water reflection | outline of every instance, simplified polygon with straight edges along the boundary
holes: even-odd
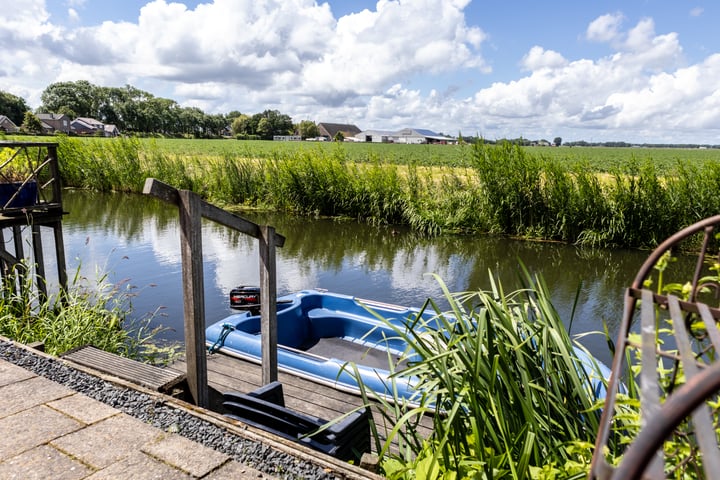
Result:
[[[271,224],[287,239],[284,247],[277,251],[278,293],[316,287],[392,303],[419,305],[429,297],[441,298],[441,288],[428,273],[436,274],[445,281],[452,292],[490,288],[489,271],[501,279],[506,291],[520,287],[519,266],[521,262],[532,272],[542,274],[552,294],[554,304],[568,325],[577,299],[572,329],[573,333],[601,330],[603,321],[614,327],[620,319],[622,294],[648,253],[644,252],[609,250],[588,250],[562,244],[522,242],[491,237],[457,237],[422,238],[402,229],[361,225],[354,222],[244,213],[254,222]],[[182,338],[182,291],[177,208],[154,199],[138,195],[67,192],[64,197],[65,209],[71,213],[64,219],[64,235],[69,268],[79,267],[85,276],[93,278],[98,265],[105,269],[114,283],[128,278],[139,293],[133,301],[135,316],[141,316],[160,308],[161,314],[156,321],[173,328],[165,337],[176,341]],[[210,222],[203,222],[203,245],[207,322],[211,323],[228,314],[227,293],[237,284],[259,284],[257,241]],[[602,359],[608,360],[605,342],[599,335],[582,341]]]

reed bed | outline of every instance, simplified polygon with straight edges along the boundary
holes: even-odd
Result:
[[[391,479],[434,478],[454,479],[469,478],[586,478],[599,419],[594,382],[603,378],[591,360],[581,360],[559,316],[552,305],[547,288],[539,277],[532,277],[525,271],[523,277],[527,288],[506,293],[498,280],[491,277],[491,290],[453,294],[440,282],[450,309],[432,319],[429,326],[412,324],[406,329],[387,323],[408,345],[407,353],[389,367],[396,377],[415,377],[417,395],[412,402],[402,399],[369,401],[369,392],[364,393],[366,404],[378,410],[384,420],[372,427],[384,474]],[[433,412],[433,431],[428,439],[417,428],[423,416]],[[430,300],[425,308],[439,313],[438,307]]]
[[[572,162],[543,156],[513,144],[464,146],[462,166],[440,168],[417,163],[412,158],[402,165],[370,153],[361,162],[344,148],[323,146],[276,150],[262,158],[253,158],[251,152],[198,155],[167,151],[153,143],[131,138],[87,140],[63,138],[59,141],[61,173],[65,186],[139,193],[146,177],[154,177],[181,189],[191,189],[210,201],[223,205],[281,210],[303,215],[342,216],[378,224],[406,225],[422,233],[486,233],[599,246],[650,247],[676,230],[720,211],[720,163],[715,160],[684,162],[678,159],[671,170],[665,162],[660,170],[652,159],[630,160],[603,175],[587,160]]]
[[[34,286],[37,281],[35,272],[23,264],[16,265],[12,274],[5,276],[0,291],[0,335],[25,344],[42,341],[46,354],[59,355],[73,348],[90,344],[109,352],[146,362],[163,364],[173,360],[179,350],[178,345],[163,345],[157,341],[157,336],[164,331],[164,327],[150,327],[151,317],[134,320],[129,319],[132,312],[131,300],[132,294],[131,287],[125,283],[115,284],[108,283],[106,275],[100,275],[96,283],[91,284],[79,275],[79,267],[66,292],[59,291],[46,297],[41,295]]]

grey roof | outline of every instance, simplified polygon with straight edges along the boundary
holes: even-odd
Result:
[[[429,137],[441,137],[439,134],[428,129],[412,129],[413,131],[418,133],[421,135]]]
[[[355,135],[360,132],[360,129],[356,126],[352,124],[345,124],[333,123],[319,122],[318,127],[325,130],[329,135],[330,137],[334,137],[338,132],[343,132],[350,133],[350,135]]]

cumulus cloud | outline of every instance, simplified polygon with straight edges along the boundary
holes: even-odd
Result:
[[[599,42],[613,42],[620,34],[620,28],[624,18],[622,14],[618,13],[603,15],[592,21],[587,28],[586,35],[589,40]]]
[[[533,46],[529,52],[523,57],[521,64],[524,69],[532,71],[544,68],[555,68],[563,66],[567,63],[566,59],[559,53],[551,50],[546,50],[539,46]]]
[[[419,88],[418,81],[460,70],[480,79],[491,70],[481,50],[489,36],[478,26],[467,24],[465,12],[470,0],[379,0],[374,7],[336,18],[328,4],[309,0],[215,0],[192,8],[165,0],[152,0],[142,7],[135,22],[107,22],[91,26],[62,26],[53,24],[44,0],[24,0],[22,10],[11,0],[0,0],[5,16],[0,25],[0,42],[17,48],[0,50],[0,88],[22,96],[37,107],[41,91],[51,82],[84,79],[107,87],[128,84],[211,112],[279,110],[299,118],[356,123],[362,127],[384,129],[417,126],[455,133],[459,130],[495,137],[521,135],[535,137],[560,135],[567,139],[589,128],[611,132],[608,139],[640,138],[666,129],[689,134],[702,127],[715,132],[720,124],[720,88],[705,79],[720,78],[720,57],[714,55],[688,66],[676,32],[658,32],[651,17],[631,23],[620,11],[597,17],[584,28],[584,40],[608,47],[611,53],[601,58],[571,58],[537,43],[515,61],[520,71],[516,80],[494,83],[458,99],[458,87],[444,89]],[[66,3],[71,12],[87,8],[83,0],[71,0]]]
[[[703,128],[717,129],[719,114],[716,107],[720,94],[720,86],[702,79],[717,78],[720,55],[713,55],[700,64],[688,67],[681,66],[682,50],[676,33],[657,35],[652,19],[643,19],[626,31],[620,29],[622,15],[604,15],[591,22],[587,30],[587,38],[612,44],[616,50],[612,55],[595,60],[560,61],[561,56],[550,54],[540,47],[533,47],[523,59],[523,66],[532,72],[527,76],[512,82],[495,84],[478,92],[472,100],[472,108],[483,116],[487,124],[502,125],[505,120],[512,118],[516,132],[530,131],[543,132],[541,123],[572,131],[590,128],[611,131],[615,140],[621,134],[625,139],[640,138],[655,138],[664,130],[680,135],[692,136],[693,132]]]
[[[335,31],[333,48],[325,52],[317,61],[309,63],[302,71],[302,90],[309,92],[321,102],[325,96],[336,97],[335,101],[354,95],[372,95],[396,80],[405,80],[420,72],[437,73],[449,68],[468,68],[482,71],[488,68],[479,52],[480,46],[487,36],[477,27],[467,27],[462,10],[468,2],[427,0],[404,2],[380,0],[375,11],[364,10],[339,19]]]

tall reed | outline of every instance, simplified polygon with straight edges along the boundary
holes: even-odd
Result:
[[[163,327],[150,327],[151,318],[132,320],[128,319],[132,311],[130,286],[122,284],[109,284],[105,275],[100,275],[95,285],[91,285],[76,272],[66,292],[58,292],[47,297],[42,297],[34,286],[38,280],[32,270],[21,264],[16,266],[13,274],[5,276],[0,297],[0,335],[22,343],[43,342],[45,351],[52,355],[58,355],[75,347],[91,344],[103,350],[139,360],[163,363],[172,359],[176,352],[175,346],[163,346],[155,341],[156,336],[163,331]]]
[[[342,216],[375,223],[407,225],[422,233],[486,233],[553,240],[598,246],[650,247],[672,232],[720,211],[720,165],[716,162],[685,164],[678,161],[675,171],[658,170],[652,160],[630,161],[608,174],[598,174],[588,164],[547,159],[511,143],[491,145],[480,143],[463,150],[465,166],[452,167],[393,163],[370,152],[362,163],[348,157],[346,148],[283,148],[261,158],[252,158],[252,153],[193,156],[163,150],[152,143],[129,139],[88,139],[60,138],[60,162],[63,184],[74,187],[139,192],[146,177],[155,177],[180,189],[189,189],[218,204],[257,207],[288,211],[304,215]]]
[[[578,462],[580,473],[586,468],[599,417],[592,410],[597,401],[593,384],[602,378],[591,360],[581,360],[558,314],[552,306],[549,293],[543,281],[524,272],[527,288],[506,293],[497,279],[491,278],[492,290],[453,294],[440,282],[451,309],[426,324],[419,320],[406,329],[387,323],[408,345],[408,352],[392,367],[395,377],[417,378],[418,406],[413,408],[399,397],[393,402],[381,401],[380,410],[391,429],[378,431],[377,448],[383,457],[385,473],[390,478],[526,478],[546,466]],[[429,410],[434,410],[432,434],[425,439],[417,426]],[[397,451],[393,451],[392,442],[399,442]],[[577,451],[582,451],[585,457],[577,457]],[[410,366],[401,370],[404,361]],[[426,307],[438,309],[431,303]],[[581,446],[573,451],[571,445]]]

